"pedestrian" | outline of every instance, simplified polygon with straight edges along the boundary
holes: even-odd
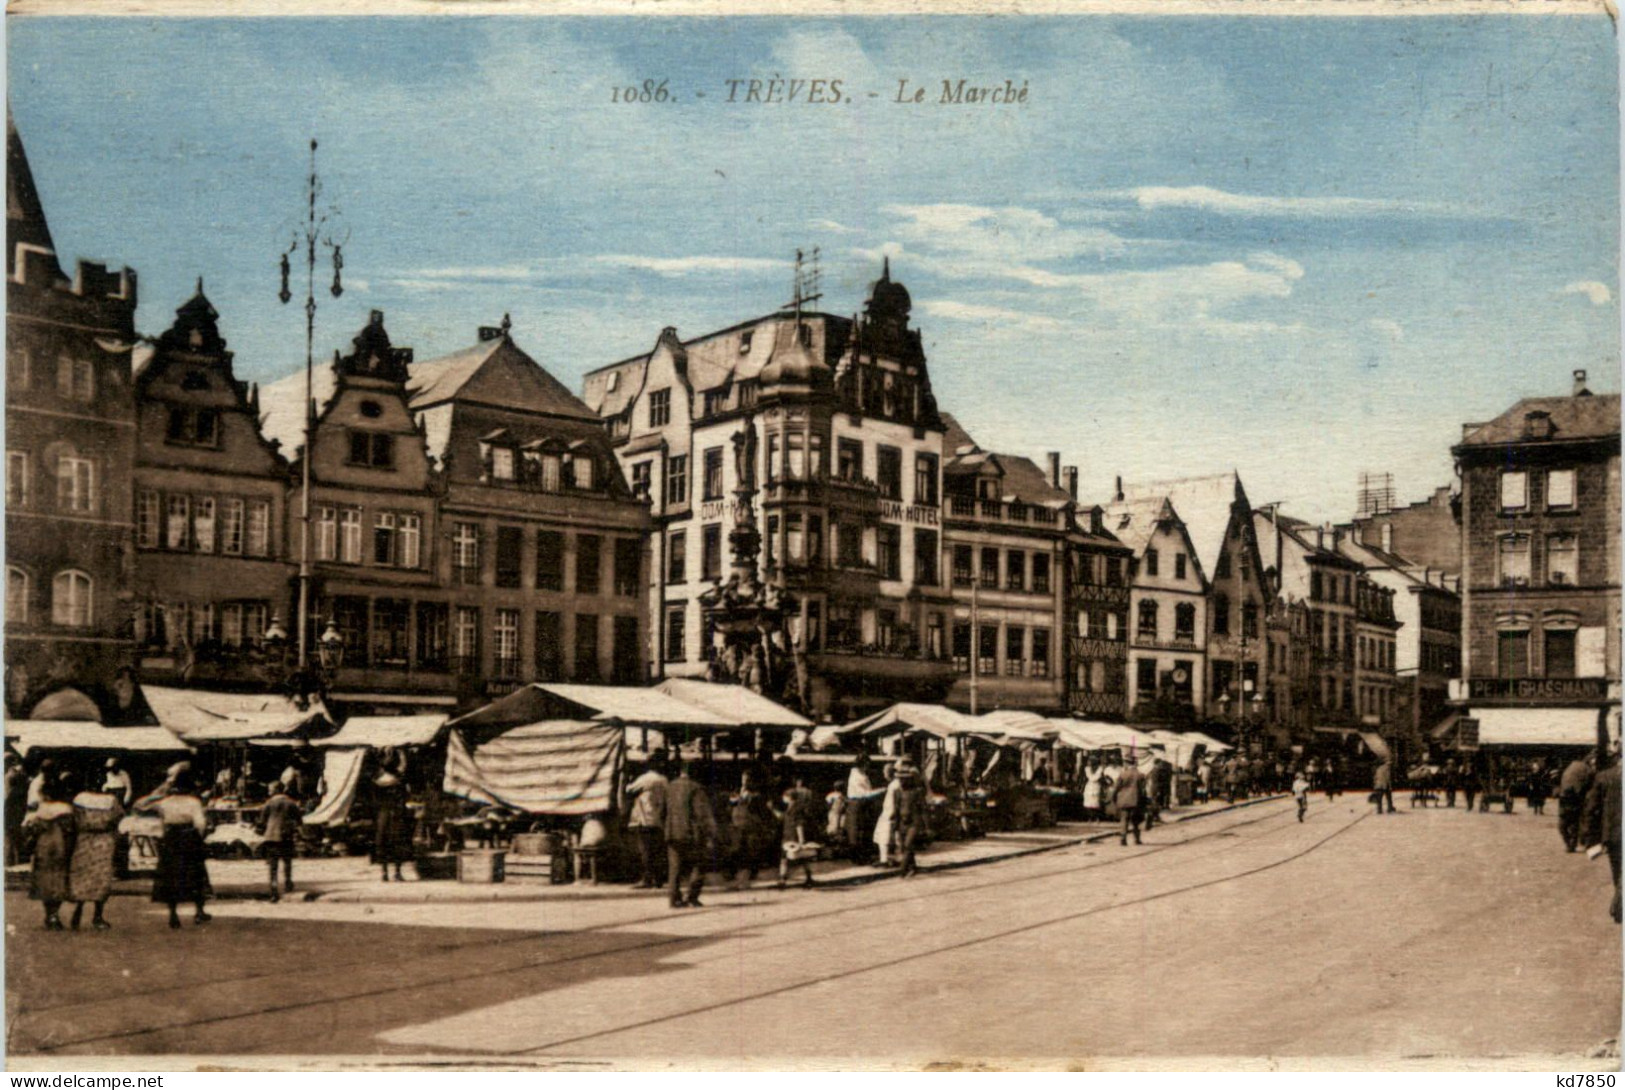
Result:
[[[811,864],[819,849],[815,836],[822,822],[823,815],[819,813],[815,796],[806,786],[804,773],[797,771],[793,774],[793,785],[784,795],[786,806],[783,814],[781,832],[782,838],[778,874],[778,888],[782,890],[786,888],[792,863],[799,863],[805,873],[801,888],[810,889],[815,885]]]
[[[703,788],[693,780],[691,764],[684,762],[677,778],[669,783],[666,794],[665,835],[668,864],[668,895],[671,908],[702,907],[699,897],[703,884],[705,865],[716,835],[716,824],[710,803]]]
[[[1098,754],[1091,753],[1084,774],[1084,780],[1082,792],[1082,805],[1085,819],[1089,821],[1104,820],[1104,786],[1106,774]]]
[[[407,771],[405,754],[392,747],[382,750],[379,769],[373,779],[375,807],[375,832],[372,862],[381,867],[383,881],[389,881],[391,867],[397,882],[404,881],[401,865],[414,859],[412,817],[407,805],[408,793],[405,778]],[[279,781],[291,796],[294,790],[285,776]]]
[[[73,807],[67,800],[67,784],[60,778],[52,774],[40,784],[38,804],[26,818],[24,824],[25,834],[32,836],[33,852],[30,886],[30,897],[43,903],[46,930],[64,930],[58,913],[62,902],[70,899],[69,874],[77,823]]]
[[[639,880],[634,889],[657,889],[663,885],[664,833],[668,780],[663,759],[658,756],[650,761],[648,768],[628,785],[627,792],[632,801],[629,825],[636,840],[640,866]]]
[[[1543,763],[1537,760],[1532,765],[1525,787],[1526,798],[1531,811],[1537,815],[1543,815],[1545,805],[1550,793],[1550,785],[1549,774]]]
[[[213,918],[204,910],[205,901],[212,891],[207,870],[204,837],[207,830],[207,816],[190,771],[185,769],[174,776],[165,793],[145,804],[159,815],[163,829],[152,894],[152,902],[167,904],[169,911],[169,927],[179,929],[178,904],[186,902],[195,906],[194,924],[201,925]]]
[[[916,852],[918,841],[924,835],[926,798],[924,784],[912,760],[905,756],[898,764],[896,771],[897,792],[894,818],[901,861],[900,878],[912,878],[918,871]]]
[[[1172,777],[1172,766],[1162,758],[1156,758],[1147,777],[1147,787],[1144,800],[1144,828],[1148,829],[1161,822],[1161,812],[1167,804]]]
[[[1195,793],[1198,801],[1204,803],[1208,801],[1211,796],[1211,786],[1213,770],[1212,760],[1210,758],[1202,760],[1197,770],[1197,784]]]
[[[1593,858],[1604,851],[1608,854],[1614,888],[1610,911],[1612,919],[1618,924],[1622,919],[1621,892],[1621,770],[1617,749],[1614,758],[1605,769],[1594,778],[1585,803],[1584,830],[1589,855]]]
[[[768,853],[772,838],[774,815],[765,796],[757,788],[757,774],[747,769],[741,773],[740,790],[730,801],[730,828],[728,868],[731,888],[749,888],[749,883],[755,881]]]
[[[870,843],[864,838],[865,818],[873,804],[870,798],[875,792],[871,777],[872,765],[868,754],[860,753],[849,773],[846,790],[847,805],[845,809],[843,831],[849,855],[854,863],[863,863],[870,855]]]
[[[1559,781],[1559,819],[1560,833],[1567,852],[1575,852],[1579,845],[1581,820],[1584,801],[1594,779],[1594,757],[1575,758],[1564,770]]]
[[[5,757],[4,788],[4,820],[5,860],[7,867],[21,864],[26,857],[22,847],[22,829],[27,810],[28,777],[20,757],[8,752]]]
[[[68,876],[68,899],[76,902],[70,925],[73,930],[79,930],[85,903],[93,904],[92,928],[99,931],[111,929],[104,916],[105,905],[112,892],[119,824],[126,812],[123,801],[116,792],[105,787],[100,790],[85,790],[74,796],[75,836]]]
[[[1454,808],[1457,794],[1460,784],[1460,774],[1455,758],[1449,758],[1446,763],[1442,774],[1442,778],[1447,808]]]
[[[270,898],[273,903],[280,901],[282,892],[293,892],[292,863],[296,853],[297,835],[303,816],[300,806],[290,798],[286,786],[279,781],[269,785],[269,799],[261,810],[259,828],[265,838],[263,848],[268,867]],[[283,874],[283,885],[279,891],[277,878],[280,861]]]
[[[901,789],[895,765],[887,773],[889,780],[886,787],[880,813],[873,835],[873,840],[878,852],[877,867],[889,867],[893,865],[890,855],[893,841],[897,796]]]
[[[122,807],[127,808],[134,802],[133,785],[128,772],[124,770],[119,757],[111,757],[106,760],[104,778],[102,789],[117,796]]]
[[[1328,800],[1335,798],[1341,793],[1341,785],[1339,779],[1339,770],[1333,757],[1328,757],[1325,763],[1325,794]]]
[[[1373,775],[1373,788],[1370,799],[1375,805],[1377,814],[1383,814],[1385,802],[1388,814],[1395,813],[1392,788],[1392,768],[1390,759],[1384,758],[1378,762]]]
[[[47,757],[41,761],[35,774],[29,782],[26,795],[26,811],[33,812],[46,800],[45,785],[57,777],[57,769],[55,759]]]
[[[1120,844],[1126,847],[1131,831],[1136,845],[1141,844],[1141,812],[1145,789],[1145,777],[1135,763],[1132,754],[1124,762],[1115,784],[1113,798],[1121,821]]]
[[[847,803],[843,784],[835,783],[825,797],[826,819],[825,842],[832,845],[838,842],[844,829]]]
[[[1474,800],[1479,788],[1478,770],[1475,762],[1469,760],[1463,761],[1459,771],[1459,777],[1463,795],[1465,810],[1470,813],[1474,811]]]
[[[1297,818],[1300,823],[1304,822],[1308,804],[1308,796],[1310,785],[1308,777],[1303,771],[1299,771],[1292,782],[1291,790],[1296,802]]]

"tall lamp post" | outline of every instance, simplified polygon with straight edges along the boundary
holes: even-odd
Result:
[[[333,268],[333,279],[330,290],[334,299],[342,295],[341,271],[343,267],[342,246],[347,239],[337,232],[338,210],[330,206],[318,214],[317,199],[321,191],[316,165],[317,140],[312,138],[309,145],[310,165],[307,180],[307,207],[303,227],[295,229],[290,244],[282,254],[280,263],[281,287],[279,298],[285,304],[291,301],[289,259],[303,244],[307,264],[305,389],[304,394],[304,445],[302,459],[302,484],[297,635],[298,669],[302,675],[308,665],[310,628],[309,613],[311,513],[311,442],[314,420],[313,383],[313,333],[317,305],[314,293],[314,270],[318,247],[330,249]]]

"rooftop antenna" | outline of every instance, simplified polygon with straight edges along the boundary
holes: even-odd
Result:
[[[1393,510],[1396,505],[1396,494],[1393,474],[1388,472],[1362,471],[1359,476],[1356,518],[1363,518],[1382,514]]]
[[[799,324],[804,306],[822,299],[821,290],[820,247],[815,246],[811,252],[810,258],[800,249],[796,249],[795,268],[793,283],[793,297],[786,309],[793,309]]]

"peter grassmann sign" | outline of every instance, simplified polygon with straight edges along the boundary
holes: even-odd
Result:
[[[1607,698],[1607,678],[1526,678],[1522,679],[1469,679],[1469,699],[1476,702],[1538,702],[1542,701],[1591,702],[1604,702]]]

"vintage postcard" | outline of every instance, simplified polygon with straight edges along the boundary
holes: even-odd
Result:
[[[1619,42],[1606,2],[829,5],[272,4],[15,2],[6,26],[5,1049],[12,1070],[548,1069],[1617,1069],[1621,1009]]]

